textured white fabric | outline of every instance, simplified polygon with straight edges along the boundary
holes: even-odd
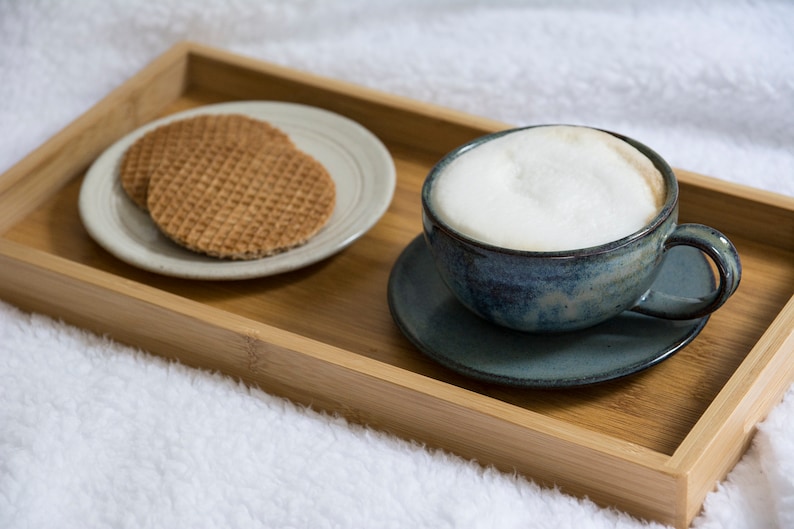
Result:
[[[326,2],[307,0],[209,0],[193,2],[125,0],[29,1],[0,1],[0,171],[6,170],[176,41],[189,39],[266,60],[516,124],[579,123],[620,131],[654,147],[674,165],[794,197],[794,4],[781,1],[506,1],[401,0]],[[0,302],[0,527],[422,527],[623,528],[660,527],[462,460],[306,410],[219,376],[188,369]],[[746,457],[706,501],[704,513],[693,523],[695,528],[794,528],[794,396],[790,393],[762,425]]]

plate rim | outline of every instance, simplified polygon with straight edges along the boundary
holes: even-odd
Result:
[[[348,247],[373,227],[387,211],[393,199],[397,181],[396,169],[393,158],[384,143],[371,131],[353,119],[323,108],[299,103],[269,100],[247,100],[216,103],[189,109],[153,120],[129,132],[108,146],[92,163],[86,172],[79,192],[78,209],[83,225],[93,240],[112,255],[124,262],[137,268],[169,277],[199,280],[234,280],[258,278],[289,272],[317,263],[330,257]],[[281,113],[304,124],[324,120],[322,126],[311,130],[329,129],[328,121],[339,127],[355,141],[354,148],[345,152],[358,164],[364,159],[356,154],[366,153],[366,164],[376,168],[368,174],[361,170],[353,181],[360,183],[354,191],[361,195],[361,189],[368,182],[378,182],[372,189],[373,196],[355,197],[354,210],[344,212],[346,218],[358,216],[338,234],[332,234],[325,242],[315,236],[302,246],[273,256],[247,261],[223,260],[211,258],[184,249],[185,260],[174,260],[157,251],[158,244],[147,245],[125,235],[114,226],[102,226],[102,214],[108,214],[115,218],[120,218],[116,206],[99,202],[91,195],[103,185],[114,188],[106,193],[111,199],[123,190],[116,182],[118,162],[132,143],[147,132],[162,125],[203,114],[238,113],[261,119],[268,119],[265,115]],[[334,216],[317,235],[334,226]],[[334,137],[333,144],[350,146]],[[141,249],[145,255],[136,255],[135,249]],[[313,247],[319,239],[324,246]],[[113,166],[109,172],[106,168],[107,164]]]

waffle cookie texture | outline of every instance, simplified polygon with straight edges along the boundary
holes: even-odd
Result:
[[[304,244],[328,222],[335,207],[336,193],[334,181],[321,163],[296,147],[285,133],[265,122],[237,115],[211,115],[174,122],[154,130],[138,139],[123,156],[119,174],[122,186],[133,201],[147,211],[162,233],[178,244],[192,251],[223,259],[246,260],[268,257]]]
[[[122,187],[135,204],[145,210],[147,206],[147,198],[149,181],[153,172],[161,165],[165,164],[185,151],[196,149],[200,143],[210,142],[214,143],[227,142],[258,148],[270,143],[281,143],[293,147],[292,141],[284,132],[266,122],[238,114],[207,114],[172,122],[153,129],[134,142],[124,154],[121,160],[120,171]]]

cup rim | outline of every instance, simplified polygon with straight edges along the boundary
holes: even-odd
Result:
[[[552,258],[568,258],[605,253],[632,243],[652,232],[665,222],[676,209],[678,201],[678,182],[670,165],[655,151],[642,143],[627,136],[612,131],[584,125],[552,124],[539,124],[506,129],[478,137],[454,149],[442,157],[431,169],[424,181],[421,192],[423,212],[431,219],[434,225],[450,236],[471,245],[493,252],[513,255]],[[552,126],[579,127],[605,132],[633,146],[646,156],[661,173],[666,185],[665,203],[653,220],[638,230],[622,238],[594,246],[565,250],[546,251],[514,249],[491,244],[471,237],[455,229],[437,215],[433,208],[430,198],[433,183],[450,163],[467,152],[485,143],[506,135],[534,128]]]

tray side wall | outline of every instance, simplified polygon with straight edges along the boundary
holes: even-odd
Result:
[[[118,138],[156,117],[164,107],[183,92],[187,73],[187,45],[179,45],[168,51],[108,95],[88,111],[32,153],[2,175],[0,179],[0,203],[3,208],[3,214],[0,218],[0,234],[56,192],[67,182],[90,165],[107,146],[110,138]]]
[[[669,461],[671,467],[682,473],[688,470],[686,507],[682,512],[685,516],[683,520],[688,524],[699,512],[707,494],[714,489],[718,481],[725,477],[740,459],[749,445],[756,430],[756,426],[782,398],[794,378],[794,299],[792,298],[723,389]]]
[[[740,459],[751,442],[758,422],[764,419],[773,406],[780,401],[794,379],[794,296],[792,297],[715,399],[673,455],[669,464],[679,472],[688,474],[685,516],[681,523],[689,524],[699,512],[707,494],[725,477]],[[717,227],[726,233],[739,234],[751,240],[759,240],[786,251],[794,251],[794,199],[718,180],[682,170],[675,170],[681,183],[681,210],[687,212],[684,222],[701,222]],[[752,210],[753,215],[743,215]]]
[[[407,144],[416,149],[446,152],[482,134],[506,128],[507,124],[493,120],[463,114],[456,111],[379,91],[343,81],[331,79],[228,53],[192,43],[189,65],[189,81],[207,90],[225,94],[225,98],[245,100],[262,98],[308,104],[336,112],[366,124],[369,129],[387,143]]]
[[[442,449],[509,472],[516,471],[543,484],[560,487],[563,491],[631,512],[640,517],[674,523],[679,517],[682,477],[666,470],[668,458],[643,448],[589,432],[484,397],[264,325],[192,303],[172,295],[0,239],[0,297],[26,310],[39,312],[194,367],[218,371],[293,401],[410,439],[418,439],[433,448]]]
[[[787,197],[715,179],[687,171],[676,169],[676,174],[680,182],[681,192],[681,211],[686,213],[685,222],[705,222],[726,233],[733,234],[740,234],[751,240],[759,240],[785,250],[794,250],[794,197]],[[754,212],[750,217],[745,213],[750,211]]]

